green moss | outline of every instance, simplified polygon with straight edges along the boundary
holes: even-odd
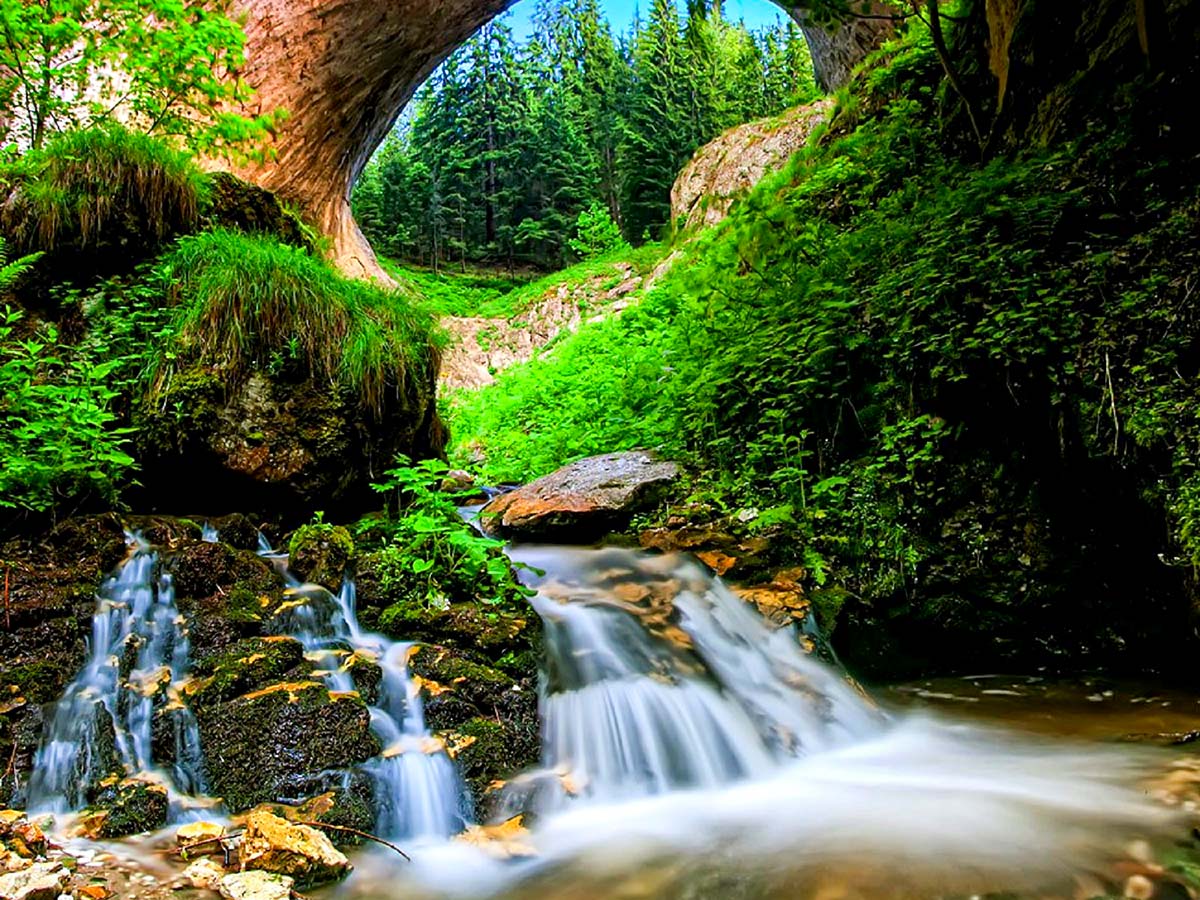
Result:
[[[301,578],[335,587],[355,558],[356,552],[354,541],[348,529],[318,520],[296,530],[291,537],[288,545],[290,566]]]
[[[305,677],[313,667],[305,661],[303,646],[293,638],[253,638],[240,641],[197,667],[199,689],[189,697],[189,703],[197,708],[234,699],[239,696],[264,688],[288,676],[295,678]]]
[[[513,730],[493,719],[484,717],[474,717],[453,730],[457,734],[472,740],[458,752],[456,759],[460,772],[478,802],[482,799],[489,784],[497,780],[503,780],[522,770],[536,760],[536,750],[531,757],[529,742],[522,740]]]
[[[218,229],[182,239],[157,270],[169,303],[176,306],[174,346],[165,347],[153,380],[152,398],[160,401],[176,371],[197,363],[219,370],[226,384],[241,382],[252,370],[295,366],[313,378],[340,385],[357,397],[362,406],[378,413],[395,402],[416,412],[438,363],[442,342],[428,313],[416,307],[406,294],[340,276],[327,262],[271,238]]]
[[[5,683],[16,687],[21,695],[30,703],[41,704],[52,702],[58,699],[72,675],[59,663],[47,661],[35,661],[5,668],[0,677],[0,683]]]
[[[244,810],[262,802],[286,802],[305,795],[332,770],[348,769],[377,755],[382,748],[371,731],[368,707],[358,695],[333,696],[323,685],[310,681],[274,684],[227,702],[198,710],[197,715],[213,792],[224,799],[231,811]]]
[[[149,136],[115,127],[65,132],[41,149],[27,152],[15,162],[0,168],[0,182],[10,184],[9,201],[0,208],[0,227],[21,252],[121,247],[125,261],[196,225],[205,192],[205,178],[189,156]]]
[[[102,813],[104,817],[96,836],[103,839],[113,839],[159,829],[166,825],[169,803],[166,789],[162,786],[131,778],[102,788],[88,812],[93,813]]]

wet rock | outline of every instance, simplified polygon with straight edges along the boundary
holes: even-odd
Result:
[[[251,551],[234,548],[224,542],[212,543],[195,540],[178,547],[164,563],[173,577],[179,608],[192,619],[189,627],[193,661],[199,664],[243,639],[264,633],[268,618],[283,601],[282,588],[278,576],[267,563]]]
[[[278,238],[281,242],[311,250],[316,249],[314,235],[296,214],[287,209],[275,194],[226,172],[213,172],[208,179],[208,198],[202,213],[206,227],[213,228],[232,228],[251,233],[264,234]]]
[[[69,882],[70,873],[60,862],[39,862],[21,870],[0,875],[0,900],[56,900]]]
[[[775,581],[765,584],[735,588],[734,592],[744,600],[754,606],[765,619],[776,627],[785,627],[789,625],[804,625],[812,614],[812,607],[802,587],[794,582]]]
[[[193,888],[212,891],[219,891],[221,880],[228,874],[225,868],[214,860],[206,857],[190,864],[181,875],[182,881]]]
[[[502,608],[485,608],[473,602],[453,603],[443,610],[419,603],[393,604],[381,612],[377,605],[390,602],[371,573],[364,572],[359,581],[359,615],[362,626],[380,630],[399,640],[414,641],[470,650],[485,655],[496,666],[511,671],[525,672],[536,669],[536,654],[540,643],[540,624],[534,614]]]
[[[36,859],[45,855],[49,845],[46,837],[41,828],[35,823],[28,821],[24,814],[9,809],[0,814],[0,845],[15,855],[28,860]]]
[[[268,801],[294,802],[312,792],[306,789],[328,770],[344,769],[365,761],[380,752],[379,742],[370,731],[370,719],[367,706],[358,694],[333,694],[323,685],[313,681],[276,683],[228,701],[196,710],[213,792],[224,799],[231,811],[243,810]]]
[[[103,786],[81,821],[81,825],[86,835],[93,839],[112,839],[162,828],[166,824],[169,804],[166,786],[139,778],[127,778]]]
[[[305,660],[303,646],[297,639],[281,636],[244,639],[195,666],[195,680],[184,690],[189,706],[196,710],[232,700],[240,696],[257,691],[284,680],[294,681],[307,676],[312,670],[312,664]]]
[[[186,858],[189,852],[210,853],[221,852],[220,840],[227,831],[223,825],[211,822],[198,821],[185,824],[176,831],[176,842],[179,848]]]
[[[371,833],[375,818],[375,813],[372,807],[373,795],[373,786],[369,778],[361,773],[355,773],[337,786],[306,801],[294,810],[293,820],[305,822],[318,822]],[[336,844],[358,844],[361,839],[347,833],[334,831],[328,837]]]
[[[240,861],[243,869],[256,869],[291,877],[299,887],[304,888],[340,879],[350,872],[350,862],[321,831],[311,827],[290,822],[267,811],[255,810],[248,816],[240,850]]]
[[[420,459],[439,455],[445,435],[434,406],[434,370],[424,378],[413,377],[402,392],[390,394],[380,415],[368,410],[350,393],[331,389],[325,380],[294,371],[270,372],[259,369],[235,384],[220,370],[198,365],[177,373],[157,401],[143,405],[134,415],[143,483],[159,504],[194,508],[265,509],[291,517],[310,514],[315,509],[351,514],[365,512],[377,502],[369,483],[401,453]]]
[[[531,732],[500,717],[487,717],[479,716],[469,720],[442,737],[447,746],[453,749],[456,763],[475,800],[477,809],[482,819],[488,818],[491,812],[490,806],[495,797],[487,790],[493,782],[505,780],[527,768],[539,758],[540,742],[536,730]]]
[[[288,547],[290,570],[303,580],[321,584],[336,590],[355,557],[355,544],[347,528],[322,522],[317,522],[300,527],[291,537]]]
[[[634,513],[653,507],[680,476],[676,463],[657,459],[651,452],[635,451],[593,457],[576,462],[492,501],[483,509],[481,520],[487,532],[503,537],[524,540],[547,540],[565,543],[589,543],[612,531],[626,527]]]
[[[259,871],[247,871],[226,875],[221,878],[218,887],[220,896],[226,900],[290,900],[292,893],[293,879],[285,876]]]

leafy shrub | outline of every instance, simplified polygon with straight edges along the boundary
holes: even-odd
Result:
[[[440,461],[426,461],[413,465],[403,456],[397,458],[397,466],[385,473],[387,480],[372,487],[389,499],[387,538],[374,560],[383,590],[400,601],[384,612],[384,622],[400,614],[414,602],[429,608],[445,608],[451,600],[475,600],[491,605],[517,603],[530,593],[517,581],[511,561],[503,554],[504,543],[481,535],[460,517],[451,496],[436,489],[448,469]]]
[[[589,207],[580,213],[576,223],[576,237],[569,239],[568,244],[572,251],[582,258],[587,259],[628,249],[628,245],[606,205],[595,200]]]
[[[155,389],[161,389],[173,370],[193,362],[218,368],[233,382],[246,377],[253,368],[296,363],[307,373],[355,393],[365,408],[379,412],[388,404],[425,388],[439,364],[440,340],[429,315],[404,294],[342,277],[326,262],[269,237],[219,230],[182,238],[175,249],[165,256],[156,273],[170,305],[175,308],[174,327],[177,335],[169,355],[163,354],[155,378]]]
[[[0,184],[7,184],[8,200],[0,209],[0,227],[19,252],[118,247],[127,259],[197,225],[205,189],[204,177],[189,156],[154,138],[115,127],[68,132],[53,139],[42,149],[29,151],[14,162],[0,168]]]
[[[44,513],[91,498],[114,502],[135,461],[124,450],[129,430],[118,427],[112,408],[117,392],[107,383],[119,360],[99,362],[60,343],[57,328],[48,325],[21,336],[22,314],[7,307],[0,318],[0,507]]]

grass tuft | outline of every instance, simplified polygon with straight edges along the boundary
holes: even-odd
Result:
[[[306,374],[355,393],[363,407],[379,415],[388,407],[408,408],[407,398],[419,396],[436,375],[442,342],[429,313],[420,309],[403,293],[344,278],[327,263],[272,238],[222,229],[183,238],[158,269],[170,304],[177,307],[175,322],[178,343],[170,365],[160,365],[151,392],[162,390],[171,371],[182,364],[199,363],[220,369],[232,383],[239,383],[253,371],[283,369],[299,364]]]
[[[69,248],[94,249],[107,244],[157,246],[172,236],[197,226],[206,187],[205,177],[187,155],[156,139],[119,128],[106,128],[65,132],[39,150],[30,151],[11,164],[0,167],[0,183],[6,184],[8,199],[0,208],[0,227],[19,254]]]

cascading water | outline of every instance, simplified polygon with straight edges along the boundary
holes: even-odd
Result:
[[[503,812],[537,812],[528,842],[538,855],[522,863],[497,862],[460,843],[427,848],[406,875],[436,895],[513,898],[623,895],[627,882],[630,896],[715,897],[727,892],[696,883],[716,873],[733,874],[738,897],[821,897],[824,879],[832,875],[840,898],[927,897],[1028,887],[1075,891],[1074,875],[1105,866],[1131,834],[1156,835],[1172,818],[1134,788],[1147,760],[1135,750],[1060,745],[916,717],[893,718],[880,711],[835,671],[802,652],[791,630],[774,631],[745,603],[686,557],[628,551],[519,547],[510,555],[546,574],[525,577],[539,592],[532,602],[546,624],[542,698],[543,768],[510,780]],[[396,871],[383,862],[377,872],[360,872],[358,897],[397,897]]]
[[[318,585],[300,583],[287,571],[285,555],[274,552],[264,537],[260,540],[259,555],[275,560],[288,585],[288,593],[293,599],[285,614],[286,630],[303,644],[308,655],[321,665],[327,685],[334,691],[356,690],[350,667],[342,662],[348,654],[359,654],[378,665],[383,670],[377,704],[370,708],[371,726],[385,750],[363,767],[374,783],[378,819],[376,827],[380,833],[396,839],[445,838],[461,830],[468,818],[464,788],[442,743],[426,729],[419,687],[409,673],[408,663],[412,645],[389,640],[381,635],[362,631],[357,619],[355,583],[346,577],[337,595]]]
[[[770,773],[783,758],[822,750],[879,732],[884,722],[838,675],[802,652],[790,630],[773,631],[728,589],[681,556],[647,556],[622,550],[534,549],[515,551],[521,561],[546,575],[531,579],[540,592],[532,602],[545,624],[546,663],[542,700],[544,771],[517,781],[517,795],[534,785],[538,810],[545,812],[578,797],[603,802],[684,788],[711,787]]]
[[[151,744],[154,719],[159,710],[170,717],[174,741],[174,763],[165,774],[172,788],[184,794],[202,794],[205,789],[204,769],[196,720],[178,697],[176,685],[189,675],[189,645],[185,621],[177,608],[171,577],[160,569],[158,554],[139,536],[127,533],[129,557],[98,591],[87,663],[59,700],[47,724],[36,758],[29,794],[31,808],[62,812],[83,807],[88,788],[115,768],[131,775],[156,772]]]

